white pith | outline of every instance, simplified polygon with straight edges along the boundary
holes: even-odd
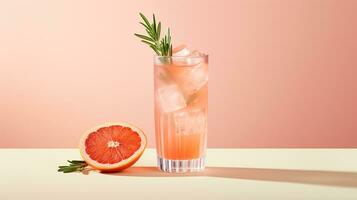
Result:
[[[112,140],[108,142],[107,145],[109,148],[115,148],[119,146],[121,144],[117,141],[114,141]]]

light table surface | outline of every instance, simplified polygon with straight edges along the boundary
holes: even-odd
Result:
[[[86,199],[130,199],[183,200],[196,199],[249,200],[262,199],[266,200],[273,199],[291,200],[289,199],[353,200],[357,200],[357,149],[209,149],[207,153],[207,168],[203,173],[182,174],[169,174],[159,171],[156,167],[156,153],[154,149],[147,149],[140,160],[132,167],[121,173],[107,174],[91,171],[87,175],[80,173],[71,173],[65,174],[57,172],[57,166],[67,164],[65,160],[80,159],[78,149],[0,149],[0,200],[37,199],[55,200]]]

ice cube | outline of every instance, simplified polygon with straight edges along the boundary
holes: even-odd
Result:
[[[181,135],[186,135],[201,134],[206,133],[207,129],[207,119],[206,114],[204,109],[184,109],[184,110],[173,113],[173,121],[175,129],[175,133]]]
[[[176,47],[173,50],[173,56],[189,56],[191,53],[189,49],[188,49],[186,45],[180,45]]]
[[[182,93],[177,85],[171,84],[173,85],[166,85],[158,89],[158,97],[159,103],[163,112],[171,112],[179,110],[186,107],[186,101]]]
[[[160,66],[156,66],[155,69],[155,76],[159,78],[156,80],[162,83],[162,84],[166,84],[170,83],[170,79],[166,69],[164,68],[166,67]]]
[[[201,63],[195,66],[191,67],[189,67],[185,73],[181,74],[180,81],[180,86],[185,96],[187,97],[195,93],[208,82],[208,71],[206,63],[202,62]]]
[[[190,56],[195,57],[202,56],[200,57],[207,55],[197,50],[193,50],[190,54]]]
[[[197,51],[199,50],[195,50],[191,52],[190,53],[187,57],[186,62],[189,65],[196,65],[203,61],[203,56],[205,56],[205,54],[201,52]]]

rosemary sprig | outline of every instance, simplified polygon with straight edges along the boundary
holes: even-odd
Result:
[[[147,35],[144,35],[135,33],[134,35],[140,38],[142,42],[146,44],[153,49],[158,56],[172,56],[172,45],[170,32],[170,28],[168,28],[168,33],[162,39],[161,36],[161,22],[156,23],[156,19],[154,14],[153,13],[152,23],[150,23],[148,19],[141,13],[140,14],[141,17],[143,21],[139,23],[144,26],[146,31]]]
[[[79,171],[83,171],[88,165],[85,161],[79,160],[67,160],[70,164],[67,166],[59,166],[58,172],[68,173],[73,172]]]

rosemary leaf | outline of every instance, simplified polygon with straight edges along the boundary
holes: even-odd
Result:
[[[81,171],[83,170],[88,166],[86,162],[81,160],[66,160],[70,163],[69,164],[68,166],[59,166],[57,171],[59,172],[68,173],[72,172]]]
[[[161,31],[161,22],[158,23],[157,32],[158,36],[157,39],[159,40],[160,39]]]
[[[139,13],[141,17],[144,21],[147,26],[150,27],[150,24],[147,18],[141,13]]]
[[[154,40],[150,37],[144,35],[138,34],[133,34],[136,36],[142,39],[154,42],[155,44],[155,40]]]

